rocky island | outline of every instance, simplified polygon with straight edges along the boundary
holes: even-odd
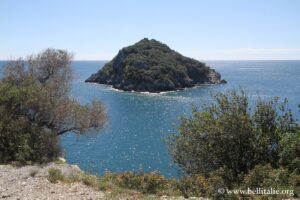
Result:
[[[153,39],[150,40],[146,38],[133,45],[121,49],[117,55],[101,69],[96,73],[91,75],[85,82],[93,82],[103,84],[112,85],[114,88],[126,91],[149,92],[171,91],[195,86],[205,84],[217,84],[226,83],[226,81],[221,79],[221,75],[213,69],[203,63],[191,58],[186,57],[171,49],[165,44]]]

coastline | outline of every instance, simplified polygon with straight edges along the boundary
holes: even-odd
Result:
[[[166,91],[155,92],[147,91],[138,91],[134,90],[128,91],[120,89],[115,88],[113,85],[106,84],[93,82],[84,82],[86,83],[95,85],[99,85],[109,89],[109,90],[117,92],[128,93],[140,94],[155,95],[160,95],[165,94],[182,91],[186,90],[191,89],[197,88],[205,86],[212,86],[217,85],[224,84],[226,83],[209,83],[197,84],[191,87],[187,87],[174,90]]]

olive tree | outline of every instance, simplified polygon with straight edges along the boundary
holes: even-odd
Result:
[[[71,67],[72,54],[68,53],[67,51],[54,49],[48,49],[36,55],[31,55],[25,60],[21,59],[9,62],[6,66],[4,72],[4,76],[0,81],[0,153],[0,162],[6,162],[16,160],[22,160],[17,157],[22,154],[22,159],[33,160],[37,153],[35,149],[42,141],[46,142],[51,140],[53,149],[58,146],[53,144],[58,140],[58,136],[70,132],[81,134],[89,133],[93,131],[98,131],[103,128],[107,120],[105,108],[100,101],[94,100],[89,105],[82,105],[74,99],[70,98],[70,92],[73,75]],[[49,148],[48,153],[45,146],[50,144],[44,144],[43,151],[44,157],[50,157],[55,155],[48,155],[52,148]]]
[[[243,90],[238,91],[234,90],[224,93],[219,93],[212,95],[213,102],[206,105],[200,110],[194,108],[191,116],[187,117],[182,117],[178,132],[170,137],[169,144],[171,154],[175,162],[188,174],[201,174],[208,175],[216,170],[224,169],[235,178],[242,174],[245,174],[257,164],[270,164],[275,168],[279,163],[281,146],[283,136],[296,134],[298,127],[289,109],[286,109],[286,102],[280,103],[278,98],[274,98],[269,100],[258,98],[251,111],[247,94]]]

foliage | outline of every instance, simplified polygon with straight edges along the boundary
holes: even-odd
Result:
[[[280,140],[279,147],[279,162],[282,166],[286,167],[291,171],[296,172],[294,173],[300,174],[300,130],[296,131],[298,132],[292,133],[287,133],[282,135]]]
[[[48,175],[48,180],[52,183],[57,183],[59,181],[63,181],[65,180],[65,176],[62,173],[60,169],[52,168],[51,167],[48,171],[49,177]]]
[[[200,175],[193,175],[195,176],[190,176],[184,177],[179,180],[176,185],[176,187],[184,197],[189,197],[198,196],[196,197],[202,196],[206,196],[209,188],[208,183],[206,178]]]
[[[149,195],[153,195],[153,198],[156,199],[164,195],[176,197],[177,196],[184,196],[185,198],[194,197],[210,197],[214,199],[281,199],[287,197],[291,197],[290,192],[285,195],[271,195],[255,196],[239,194],[226,194],[226,189],[229,188],[226,178],[228,170],[222,169],[212,172],[206,177],[199,175],[185,176],[178,179],[168,179],[154,172],[147,173],[141,172],[129,172],[115,173],[107,172],[102,176],[95,176],[83,173],[70,174],[66,175],[62,174],[59,169],[52,168],[48,178],[49,181],[56,182],[60,181],[66,183],[81,182],[86,185],[102,191],[106,191],[112,199],[120,195],[123,197],[131,194],[135,196],[147,195],[146,197],[150,197]],[[300,175],[291,174],[285,169],[281,168],[277,169],[272,168],[271,165],[257,165],[244,176],[242,178],[241,185],[235,185],[231,188],[245,190],[249,188],[254,189],[257,187],[264,188],[269,188],[289,190],[292,188],[294,196],[295,197],[300,194]],[[220,189],[224,191],[220,194]]]
[[[161,175],[157,173],[142,173],[126,172],[119,174],[116,178],[116,182],[119,186],[130,189],[135,189],[142,192],[143,193],[156,193],[164,188],[167,182],[165,178]]]
[[[72,55],[62,50],[48,49],[37,55],[32,55],[25,61],[21,59],[8,63],[5,69],[4,77],[0,81],[0,163],[8,163],[14,161],[22,163],[35,162],[43,162],[58,156],[60,152],[58,135],[70,132],[81,134],[94,130],[98,131],[104,126],[106,119],[105,109],[101,102],[95,100],[89,105],[81,105],[75,100],[69,97],[71,83],[73,76],[70,64]]]
[[[239,174],[246,173],[256,165],[263,163],[269,163],[276,167],[279,157],[279,150],[280,138],[284,135],[290,135],[295,133],[297,126],[289,110],[287,112],[284,104],[280,104],[277,98],[266,101],[259,98],[252,113],[248,104],[248,98],[244,91],[231,91],[224,94],[220,93],[213,95],[214,102],[203,107],[202,111],[198,111],[195,107],[191,117],[182,117],[179,129],[179,134],[174,135],[170,140],[170,150],[175,162],[179,164],[188,174],[206,174],[224,167],[232,171],[234,177],[238,177]]]
[[[238,91],[234,90],[226,93],[219,93],[212,95],[213,102],[209,104],[204,105],[201,110],[194,108],[191,117],[182,117],[178,133],[171,136],[169,142],[170,152],[175,162],[188,174],[192,177],[201,175],[206,177],[208,186],[205,193],[215,198],[221,198],[216,191],[219,188],[264,187],[286,188],[289,186],[294,188],[297,193],[300,164],[300,132],[299,127],[291,112],[286,106],[287,100],[280,102],[278,98],[274,98],[267,100],[258,97],[252,111],[249,105],[248,97],[243,90]]]
[[[84,174],[81,178],[81,180],[85,185],[94,187],[95,188],[99,187],[98,186],[98,180],[96,176]]]
[[[249,172],[245,177],[244,180],[244,184],[249,187],[252,188],[258,188],[275,186],[276,182],[277,171],[272,168],[270,164],[266,164],[268,165],[258,165],[256,166],[251,170]]]
[[[277,190],[283,190],[290,191],[286,193],[288,194],[268,195],[264,195],[267,196],[271,197],[274,199],[281,199],[285,197],[291,197],[292,194],[294,198],[299,197],[300,191],[299,182],[299,178],[296,174],[290,173],[288,169],[282,168],[275,169],[269,164],[266,165],[258,165],[253,168],[246,176],[245,174],[244,180],[242,184],[245,188],[249,188],[253,189],[258,188],[264,188],[266,189],[273,188]]]
[[[172,90],[185,87],[191,87],[196,84],[207,83],[211,81],[209,73],[216,73],[219,81],[220,75],[213,70],[212,70],[204,63],[183,56],[177,52],[171,49],[166,45],[158,41],[145,38],[133,45],[122,49],[114,59],[103,67],[98,73],[91,76],[87,81],[90,82],[95,82],[107,84],[111,84],[118,89],[141,91],[150,91],[154,92],[157,91]]]
[[[20,111],[26,103],[31,97],[36,91],[33,87],[28,88],[26,87],[21,87],[8,83],[0,83],[0,138],[2,142],[0,144],[0,162],[7,163],[13,161],[17,161],[20,163],[26,163],[30,164],[31,161],[38,162],[43,162],[56,157],[60,154],[60,149],[58,143],[58,139],[52,131],[46,130],[34,123],[32,123],[30,119],[20,113]]]
[[[56,168],[50,168],[49,173],[48,180],[52,183],[56,183],[59,181],[65,183],[69,183],[80,182],[87,186],[92,187],[95,189],[108,192],[106,194],[111,194],[111,198],[115,197],[122,194],[122,197],[129,194],[133,194],[135,196],[144,197],[151,197],[149,195],[169,195],[176,196],[181,194],[177,191],[178,181],[171,179],[167,179],[161,175],[155,172],[146,173],[140,172],[129,172],[115,173],[107,172],[102,176],[96,176],[85,173],[76,173],[63,174],[62,171]],[[150,199],[156,199],[155,196]]]

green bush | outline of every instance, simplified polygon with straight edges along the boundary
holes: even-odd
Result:
[[[84,106],[69,97],[71,83],[73,76],[70,64],[72,55],[66,51],[53,49],[47,49],[39,54],[29,56],[28,60],[19,60],[9,62],[5,68],[4,75],[0,81],[0,163],[9,163],[14,162],[18,164],[29,164],[33,162],[44,162],[55,159],[60,154],[59,139],[59,135],[71,132],[82,134],[92,130],[100,130],[104,125],[106,121],[105,109],[101,103],[95,100],[89,105]]]
[[[177,181],[176,187],[184,197],[188,198],[189,197],[201,197],[206,196],[209,188],[208,187],[208,183],[205,177],[204,177],[200,175],[195,175],[193,176],[189,176],[181,178],[179,181]]]
[[[25,86],[21,88],[11,84],[3,83],[0,86],[0,140],[2,141],[0,144],[0,163],[16,162],[19,164],[29,164],[32,162],[45,162],[53,159],[60,155],[60,149],[58,139],[51,130],[45,130],[36,123],[32,123],[32,121],[20,112],[16,112],[25,105],[25,103],[35,90],[33,87],[27,88]]]
[[[292,173],[291,173],[289,177],[288,183],[289,187],[293,189],[295,194],[295,196],[293,197],[298,198],[300,197],[300,174],[298,173],[294,173],[296,172]]]
[[[85,185],[95,187],[93,188],[98,188],[98,178],[96,176],[84,174],[81,178],[81,180]]]
[[[141,188],[143,193],[156,193],[160,190],[164,189],[166,186],[167,182],[165,178],[161,175],[157,173],[149,173],[141,175]]]
[[[219,175],[215,174],[211,174],[207,180],[208,182],[208,188],[207,195],[214,198],[215,199],[224,199],[226,194],[222,192],[219,192],[219,190],[226,190],[228,188],[223,178]]]
[[[299,125],[287,107],[287,100],[280,102],[279,98],[271,98],[267,100],[258,98],[253,106],[249,106],[248,95],[242,90],[235,90],[224,93],[219,93],[212,95],[212,103],[204,105],[201,110],[194,108],[190,117],[182,117],[177,133],[173,135],[169,138],[169,149],[174,161],[191,177],[201,175],[206,177],[207,185],[206,194],[216,199],[229,198],[247,198],[244,196],[238,195],[232,196],[218,191],[219,188],[228,189],[267,187],[274,187],[278,189],[294,189],[297,196],[299,190],[300,154],[300,132]],[[189,193],[196,194],[191,187],[197,183],[183,179],[181,191],[189,191],[182,193],[187,197]]]
[[[280,143],[279,144],[279,163],[283,166],[287,167],[290,171],[294,171],[300,174],[300,131],[298,131],[294,133],[288,133],[281,135]]]
[[[103,183],[101,184],[103,188],[109,187],[109,185],[114,184],[118,185],[118,186],[123,188],[136,190],[146,194],[155,194],[165,189],[166,189],[168,182],[164,177],[156,172],[149,173],[137,172],[125,172],[121,173],[107,173],[99,180]],[[110,184],[102,184],[104,183],[112,183]]]
[[[249,172],[245,177],[244,179],[244,183],[247,187],[254,188],[258,188],[275,186],[276,184],[276,175],[277,171],[275,170],[268,164],[269,165],[258,165],[256,166],[251,170]]]
[[[273,166],[278,166],[280,146],[280,138],[285,134],[294,134],[298,128],[289,110],[285,109],[285,103],[281,104],[277,98],[266,101],[267,100],[258,99],[252,112],[249,105],[248,98],[244,91],[232,91],[225,93],[218,93],[212,96],[214,101],[211,104],[205,105],[200,112],[195,107],[191,117],[182,117],[179,129],[179,133],[172,136],[169,141],[170,151],[174,160],[183,170],[189,174],[202,174],[206,175],[223,167],[229,170],[233,173],[232,178],[238,178],[240,174],[246,173],[258,164],[270,163]]]
[[[266,164],[268,165],[258,165],[253,168],[244,178],[243,184],[243,188],[249,188],[253,189],[258,188],[268,189],[273,188],[277,190],[293,190],[294,198],[298,197],[299,193],[299,185],[300,181],[299,176],[300,175],[292,174],[287,170],[289,169],[280,168],[276,169],[272,168],[270,164]],[[277,199],[290,198],[290,193],[286,194],[270,195],[262,195],[261,198]]]
[[[57,183],[59,181],[64,181],[65,179],[65,178],[60,169],[52,168],[51,167],[48,171],[49,177],[48,175],[48,180],[52,183]]]

